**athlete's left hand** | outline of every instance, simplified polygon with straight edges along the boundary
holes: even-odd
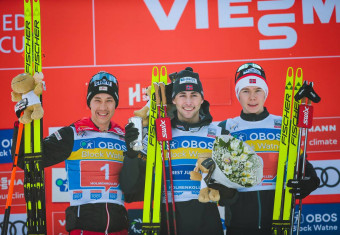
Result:
[[[302,199],[308,196],[311,192],[315,190],[316,183],[314,181],[311,177],[305,177],[304,179],[296,180],[291,180],[293,179],[288,180],[287,186],[290,187],[292,187],[293,188],[288,191],[295,194],[295,198],[298,199]]]

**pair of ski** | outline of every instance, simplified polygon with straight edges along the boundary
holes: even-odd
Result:
[[[143,234],[160,234],[161,222],[162,185],[163,180],[163,185],[165,200],[167,230],[169,234],[177,234],[176,227],[175,207],[174,198],[174,191],[172,175],[170,141],[172,138],[171,124],[170,119],[167,115],[167,106],[165,85],[167,84],[167,71],[165,66],[162,66],[160,70],[155,66],[152,71],[152,79],[150,101],[147,155],[146,166],[145,185],[143,211],[143,221],[142,226]],[[173,226],[170,225],[169,201],[168,188],[170,191],[172,206],[172,214]],[[166,172],[166,160],[167,158],[169,173]],[[167,175],[169,175],[169,187],[167,181]]]
[[[45,192],[44,171],[40,166],[40,161],[42,154],[41,141],[43,136],[42,119],[34,120],[31,123],[23,125],[21,122],[19,125],[16,145],[10,184],[6,206],[2,234],[3,235],[7,234],[14,184],[16,170],[19,151],[22,137],[24,138],[24,193],[26,202],[27,218],[27,234],[46,234],[46,220],[45,197]],[[40,8],[40,4],[39,0],[24,0],[25,50],[25,73],[33,74],[42,71],[41,58],[41,29]],[[40,101],[42,101],[42,97],[40,97]]]
[[[312,120],[313,108],[311,104],[312,101],[316,103],[320,102],[320,97],[314,92],[312,83],[303,82],[303,72],[300,67],[294,72],[293,68],[289,67],[287,71],[285,89],[283,110],[281,131],[279,155],[276,180],[276,185],[274,203],[272,230],[274,235],[293,234],[295,210],[296,203],[294,189],[286,185],[289,180],[297,181],[304,178],[307,146],[308,130],[312,125]],[[302,205],[302,200],[299,198],[299,209],[297,219],[297,234],[299,234],[300,221]],[[304,144],[302,148],[301,141],[304,135]],[[300,156],[301,151],[303,156],[301,161]],[[308,97],[308,103],[305,102]],[[303,164],[300,167],[300,161]]]

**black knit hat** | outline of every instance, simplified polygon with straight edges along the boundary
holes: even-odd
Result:
[[[201,94],[203,99],[204,95],[203,90],[201,82],[199,78],[199,74],[198,73],[194,73],[192,68],[191,67],[187,67],[186,69],[181,71],[178,73],[174,74],[173,81],[172,99],[174,99],[176,95],[180,92],[185,91],[195,91]]]
[[[100,71],[100,72],[94,75],[91,79],[88,86],[87,99],[87,104],[90,108],[90,103],[92,98],[97,94],[101,93],[105,93],[111,95],[114,99],[116,103],[116,107],[117,109],[119,98],[118,92],[119,88],[118,81],[115,76],[111,74],[104,71]]]

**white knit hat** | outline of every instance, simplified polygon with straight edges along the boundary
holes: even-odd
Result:
[[[265,94],[265,99],[267,98],[269,90],[265,78],[259,75],[254,73],[249,73],[251,74],[247,74],[241,77],[236,81],[235,88],[235,93],[239,101],[239,94],[242,89],[248,86],[254,86],[259,87],[264,90]]]

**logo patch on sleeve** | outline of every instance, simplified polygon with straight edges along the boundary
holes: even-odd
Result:
[[[54,133],[54,134],[56,137],[58,141],[62,140],[62,138],[59,132],[57,131],[55,132]]]

